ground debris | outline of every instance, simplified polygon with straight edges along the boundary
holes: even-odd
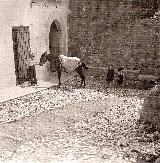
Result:
[[[55,160],[60,162],[67,161],[79,163],[97,162],[98,163],[109,162],[124,163],[138,163],[138,161],[154,161],[158,158],[160,151],[159,147],[160,145],[160,135],[158,131],[149,133],[144,130],[144,125],[139,122],[139,110],[141,110],[145,96],[146,96],[149,91],[121,88],[108,88],[104,80],[98,81],[93,78],[87,79],[87,84],[86,88],[78,88],[79,81],[77,77],[68,81],[59,89],[51,89],[40,92],[17,99],[13,100],[8,103],[1,104],[0,117],[0,122],[10,122],[21,119],[28,116],[35,117],[41,113],[48,111],[48,112],[53,111],[55,120],[57,118],[56,124],[57,130],[49,135],[36,139],[23,143],[16,151],[11,160],[26,160],[32,162],[41,162]]]

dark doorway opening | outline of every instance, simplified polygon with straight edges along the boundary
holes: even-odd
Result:
[[[60,37],[61,33],[59,25],[58,27],[55,21],[54,20],[50,27],[49,38],[49,47],[50,53],[52,57],[52,63],[50,65],[50,69],[52,72],[56,71],[56,66],[57,58],[60,54]]]

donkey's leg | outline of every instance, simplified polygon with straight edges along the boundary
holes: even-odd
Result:
[[[82,80],[81,81],[81,87],[84,86],[85,88],[85,77],[82,71],[81,75],[80,75]]]
[[[59,84],[58,82],[58,87],[62,86],[61,85],[61,68],[58,68],[57,70],[58,78]]]
[[[83,83],[82,83],[85,88],[85,76],[82,71],[82,75]]]
[[[85,87],[85,77],[82,71],[82,66],[79,67],[78,68],[77,66],[76,71],[79,75],[81,79],[81,85],[80,85],[82,88],[83,82]]]

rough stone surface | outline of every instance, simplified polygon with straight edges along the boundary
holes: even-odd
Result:
[[[154,162],[156,163],[160,163],[160,158],[159,158]]]
[[[68,21],[69,29],[69,53],[77,53],[78,57],[80,57],[90,64],[98,67],[107,65],[111,63],[117,67],[122,66],[126,67],[130,69],[135,68],[141,69],[144,74],[154,74],[156,70],[156,65],[159,57],[159,36],[157,32],[159,29],[159,24],[157,20],[152,18],[153,14],[144,17],[144,7],[141,8],[132,3],[128,1],[122,0],[117,1],[105,0],[80,0],[70,0],[70,4],[69,9],[71,10]],[[146,5],[145,11],[150,11],[150,7],[154,4],[150,2],[150,6]]]
[[[140,115],[141,120],[152,123],[154,126],[160,130],[160,85],[156,85],[150,92],[148,96],[144,101],[143,107],[140,113],[141,117]]]
[[[143,161],[149,159],[150,154],[156,154],[159,150],[160,140],[153,141],[154,134],[145,134],[142,126],[137,122],[142,105],[148,91],[118,88],[109,88],[104,80],[95,79],[94,77],[88,77],[86,81],[86,88],[77,88],[79,84],[79,78],[75,77],[75,78],[68,80],[62,88],[57,90],[52,88],[52,89],[42,91],[1,104],[0,119],[0,162],[4,163],[25,162],[35,163],[50,162],[61,162],[90,163],[94,162],[99,163],[138,163],[138,160]]]

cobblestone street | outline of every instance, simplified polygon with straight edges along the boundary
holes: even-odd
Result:
[[[104,162],[108,163],[112,162],[123,163],[132,163],[136,162],[136,155],[131,151],[134,149],[144,151],[148,148],[154,152],[154,147],[152,143],[140,144],[136,135],[136,123],[139,117],[138,111],[141,109],[144,97],[148,92],[138,90],[104,88],[100,82],[94,90],[93,88],[96,83],[90,79],[87,87],[82,89],[76,88],[77,82],[71,80],[65,83],[61,89],[57,89],[53,88],[32,94],[1,104],[0,119],[1,123],[0,142],[0,162],[47,162],[71,162],[80,163],[84,162],[88,163],[93,161],[99,163]]]
[[[87,128],[87,124],[90,123],[94,125],[92,121],[96,121],[96,117],[94,118],[95,113],[105,111],[105,104],[107,103],[102,100],[93,104],[92,102],[77,103],[73,105],[67,105],[63,108],[58,108],[54,110],[46,111],[34,117],[28,117],[16,122],[7,124],[1,126],[1,131],[6,132],[18,139],[16,140],[10,137],[5,137],[1,142],[5,141],[9,143],[8,145],[2,144],[1,150],[9,147],[7,146],[13,145],[10,150],[8,149],[4,150],[3,152],[2,159],[5,159],[17,162],[23,162],[25,161],[32,162],[90,162],[94,161],[99,162],[109,162],[106,160],[117,160],[117,156],[119,161],[124,162],[122,158],[124,154],[116,153],[115,149],[109,149],[107,144],[107,148],[103,145],[95,144],[94,140],[101,138],[102,136],[92,139],[93,133],[89,133],[89,128]],[[18,147],[13,150],[12,148],[17,146]],[[88,119],[91,122],[87,122]],[[93,126],[90,128],[93,129]]]

